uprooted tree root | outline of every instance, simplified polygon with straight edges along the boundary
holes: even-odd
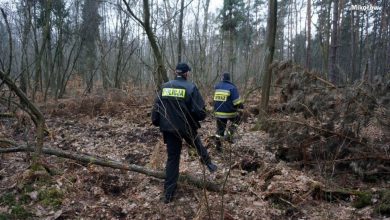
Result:
[[[390,79],[379,77],[375,78],[372,83],[362,82],[343,88],[337,87],[314,73],[287,63],[283,63],[276,70],[278,79],[276,81],[281,88],[280,93],[280,103],[275,107],[274,112],[278,112],[270,119],[266,120],[266,125],[262,126],[270,135],[268,146],[269,151],[276,153],[277,158],[290,162],[298,163],[302,166],[317,167],[321,172],[350,171],[369,180],[390,179],[390,155],[389,151],[390,135]]]
[[[386,215],[390,214],[390,192],[388,189],[376,190],[357,190],[345,188],[330,188],[318,183],[313,183],[308,191],[304,194],[300,196],[296,196],[291,190],[277,190],[264,193],[264,199],[269,201],[281,207],[286,213],[286,215],[299,215],[305,202],[313,200],[331,202],[329,203],[338,202],[343,202],[350,203],[355,208],[360,209],[368,206],[372,206],[376,214],[382,215]]]

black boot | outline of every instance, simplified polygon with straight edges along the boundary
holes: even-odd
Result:
[[[173,198],[173,194],[165,194],[164,199],[164,203],[167,204],[171,202],[172,202]]]
[[[210,173],[211,173],[215,172],[218,168],[217,164],[216,166],[212,161],[211,163],[211,158],[207,158],[206,160],[200,159],[200,162],[205,165],[206,165],[206,166],[208,169]]]
[[[218,168],[217,165],[213,164],[215,163],[210,162],[206,164],[207,167],[210,173],[211,173],[215,172]]]
[[[222,145],[221,138],[220,137],[216,137],[215,143],[216,147],[216,149],[218,152],[222,152]]]
[[[174,186],[168,187],[164,186],[164,195],[163,200],[165,204],[172,202],[173,199],[176,191],[177,186],[176,185]]]
[[[166,190],[165,189],[164,196],[163,200],[165,204],[167,204],[171,202],[172,202],[173,199],[176,191],[176,186],[174,189]]]

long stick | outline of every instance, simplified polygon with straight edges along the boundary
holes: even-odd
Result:
[[[132,171],[140,173],[161,179],[165,179],[165,172],[153,170],[145,167],[133,164],[124,164],[118,161],[111,160],[102,158],[98,158],[93,156],[87,155],[77,152],[70,152],[64,151],[57,149],[47,148],[42,148],[42,153],[70,159],[90,164],[94,164],[102,166],[109,167],[116,169]],[[180,174],[179,181],[182,182],[186,182],[199,188],[204,188],[208,190],[218,192],[222,190],[218,183],[214,183],[210,181],[202,180],[204,179],[196,177],[190,175]],[[7,148],[0,148],[0,153],[28,152],[34,152],[34,148],[30,147],[20,146],[21,147]]]

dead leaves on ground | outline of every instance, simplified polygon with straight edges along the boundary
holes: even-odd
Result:
[[[203,123],[200,132],[202,140],[204,140],[213,159],[221,169],[215,174],[209,175],[206,170],[206,178],[216,181],[223,182],[228,174],[224,195],[203,191],[185,184],[179,185],[177,196],[172,204],[164,205],[161,201],[163,181],[132,172],[124,172],[87,164],[80,164],[72,161],[54,157],[47,158],[47,162],[56,172],[51,175],[48,185],[57,187],[66,192],[60,208],[56,209],[48,207],[40,208],[39,202],[32,202],[24,206],[38,215],[50,217],[75,218],[149,219],[166,218],[219,218],[223,206],[223,219],[238,219],[247,218],[260,219],[283,218],[300,218],[321,219],[332,216],[344,219],[359,216],[363,217],[370,216],[372,212],[354,209],[346,202],[331,204],[313,197],[314,190],[325,185],[326,181],[311,172],[294,170],[284,163],[278,161],[273,153],[266,150],[265,145],[269,137],[265,132],[251,130],[255,122],[253,114],[239,128],[235,144],[225,143],[224,153],[218,153],[214,148],[212,140],[206,139],[214,134],[215,122],[210,118]],[[151,100],[135,105],[127,102],[115,106],[116,100],[112,98],[108,103],[106,99],[88,100],[56,106],[54,110],[47,109],[51,116],[46,120],[53,136],[45,140],[48,145],[70,151],[75,151],[97,156],[102,156],[112,159],[150,167],[162,170],[165,166],[166,150],[158,128],[151,127],[149,116]],[[23,173],[28,167],[28,161],[24,154],[10,154],[0,161],[0,184],[0,196],[18,187],[13,183],[22,181],[27,182],[18,172]],[[183,147],[180,171],[203,176],[204,168],[196,158],[190,157],[188,147]],[[111,111],[111,107],[118,107],[119,111]],[[4,204],[0,204],[0,208],[5,208]]]

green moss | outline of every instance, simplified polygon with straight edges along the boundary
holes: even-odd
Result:
[[[348,201],[351,195],[356,193],[346,189],[336,189],[334,190],[327,191],[327,190],[320,191],[320,198],[321,198],[329,202],[334,202],[339,200]]]
[[[20,203],[22,204],[26,204],[30,202],[31,201],[30,196],[26,194],[22,194],[19,199]]]
[[[6,213],[0,213],[0,220],[7,220],[12,218],[12,216]]]
[[[48,188],[50,189],[46,189],[39,192],[39,201],[43,203],[41,204],[55,208],[59,207],[62,203],[63,197],[64,196],[63,192],[57,189],[53,188]]]
[[[390,204],[380,204],[379,206],[375,208],[375,211],[380,214],[383,215],[390,215]]]
[[[7,219],[25,219],[32,215],[27,210],[26,212],[25,208],[21,205],[27,203],[27,200],[31,200],[24,194],[17,199],[17,196],[12,193],[7,193],[0,197],[0,204],[3,205],[10,207],[11,212],[10,213],[0,213],[0,220]]]
[[[15,205],[16,201],[15,196],[11,193],[7,193],[3,195],[0,198],[0,204],[10,206]]]
[[[46,171],[46,170],[41,164],[37,163],[34,163],[32,164],[30,169],[32,170],[30,171]]]
[[[34,191],[34,187],[31,185],[27,184],[23,186],[23,192],[25,193],[29,193],[33,191]]]
[[[363,180],[366,182],[371,183],[375,183],[379,181],[381,179],[376,175],[367,175],[365,176],[364,176]]]
[[[380,194],[380,198],[379,205],[375,208],[375,212],[376,212],[382,215],[390,215],[390,190],[382,190]]]
[[[363,208],[369,205],[371,205],[372,195],[370,192],[358,192],[356,193],[357,199],[352,203],[353,207],[358,208],[358,209]]]
[[[31,213],[26,210],[25,208],[20,205],[15,205],[17,206],[13,206],[11,210],[12,218],[17,219],[26,219],[31,216]]]
[[[69,180],[71,183],[76,183],[77,181],[77,176],[71,176],[70,175]]]

